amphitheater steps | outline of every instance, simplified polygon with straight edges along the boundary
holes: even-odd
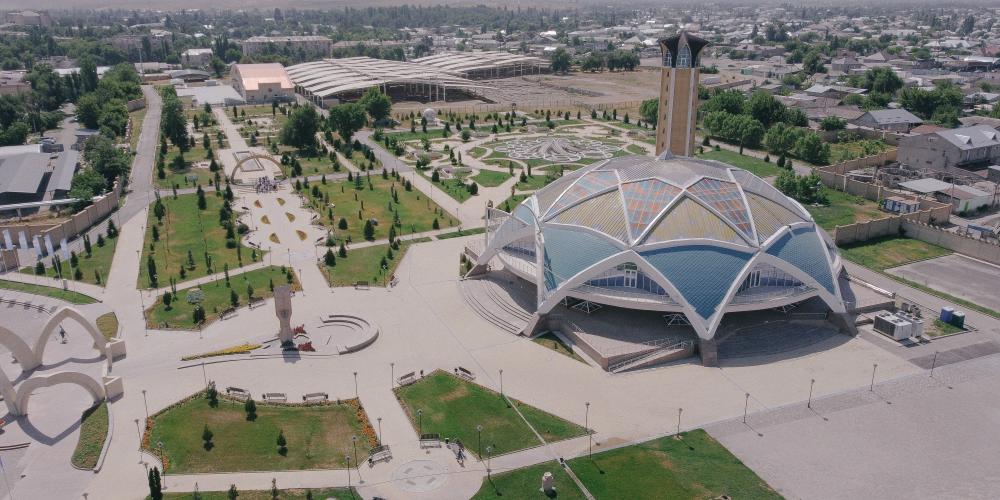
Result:
[[[515,305],[504,300],[501,294],[494,289],[499,285],[487,280],[477,279],[466,279],[459,281],[460,292],[464,300],[480,317],[501,329],[516,335],[521,335],[530,319],[530,314]]]

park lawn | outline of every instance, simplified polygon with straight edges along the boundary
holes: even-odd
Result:
[[[724,495],[730,498],[763,500],[783,498],[703,429],[682,433],[683,439],[666,437],[631,446],[594,454],[592,458],[585,456],[569,460],[570,467],[588,490],[597,498],[660,499],[667,498],[676,500],[718,498]]]
[[[85,304],[90,304],[98,302],[96,299],[80,293],[59,288],[20,282],[4,280],[0,280],[0,289],[6,289],[63,300],[71,303],[80,305]]]
[[[507,181],[511,177],[511,173],[483,169],[476,175],[471,178],[480,185],[486,187],[495,187],[500,185]]]
[[[394,274],[410,245],[420,242],[429,241],[426,237],[413,240],[400,240],[400,249],[394,251],[391,260],[388,256],[389,244],[370,246],[347,251],[347,257],[336,257],[336,265],[327,267],[321,259],[319,263],[329,286],[333,287],[344,286],[352,286],[359,281],[367,281],[373,284],[379,284],[386,280]],[[381,268],[381,260],[385,256],[388,269],[384,271]],[[336,254],[337,248],[330,249]]]
[[[299,156],[297,158],[302,169],[303,175],[307,176],[328,174],[332,174],[338,172],[334,168],[333,163],[328,156],[321,155],[311,157]],[[289,170],[286,174],[290,174],[290,168],[286,166],[282,166],[282,170]]]
[[[109,312],[98,317],[95,322],[98,329],[107,340],[110,340],[116,336],[119,326],[119,322],[115,313],[113,312]]]
[[[310,498],[321,500],[333,499],[338,500],[356,500],[362,498],[354,488],[342,488],[303,489],[299,488],[291,489],[279,489],[278,500],[303,500]],[[273,500],[271,490],[238,490],[238,500]],[[199,491],[200,500],[229,500],[228,491]],[[163,500],[190,500],[194,497],[191,492],[178,493],[164,492]],[[312,497],[307,497],[307,493],[311,493]],[[151,497],[146,496],[147,500]]]
[[[630,154],[643,155],[649,154],[646,149],[638,145],[634,144],[629,144],[625,149],[626,152]]]
[[[437,182],[433,184],[460,203],[465,201],[472,197],[472,196],[463,178],[441,179]],[[429,175],[427,179],[431,179]]]
[[[470,452],[479,455],[476,425],[482,425],[482,452],[484,457],[486,446],[493,446],[492,455],[499,455],[537,446],[541,444],[533,432],[498,393],[445,372],[436,371],[416,382],[396,389],[397,398],[407,412],[415,428],[422,426],[422,433],[438,433],[443,438],[461,441]],[[556,441],[585,434],[583,427],[512,399],[513,403],[541,436],[548,441]],[[418,420],[417,409],[422,410],[422,418]]]
[[[561,339],[551,332],[548,332],[532,339],[533,342],[546,348],[581,362],[585,362],[580,356],[573,351],[571,347],[564,343]]]
[[[469,155],[477,159],[481,157],[485,154],[487,150],[483,147],[479,146],[472,147],[469,152]]]
[[[129,113],[129,117],[130,121],[132,134],[130,138],[130,147],[133,152],[136,152],[137,145],[141,132],[143,123],[147,110],[145,106]]]
[[[391,190],[395,189],[398,195],[399,203],[392,203],[392,210],[398,213],[400,224],[396,227],[397,236],[433,230],[433,221],[437,219],[441,228],[454,225],[453,217],[417,189],[406,191],[402,182],[383,178],[374,172],[368,178],[373,188],[369,189],[366,177],[362,177],[362,189],[355,189],[355,182],[345,180],[324,184],[313,182],[309,186],[317,186],[320,194],[319,198],[313,196],[312,189],[302,191],[308,195],[314,209],[320,215],[320,219],[338,240],[363,241],[365,220],[374,219],[379,223],[375,227],[374,240],[388,238],[389,229],[393,221],[393,212],[389,210],[389,205],[392,200]],[[338,224],[341,217],[346,219],[349,227],[345,230],[338,229]],[[330,206],[323,206],[323,196],[329,196]],[[328,208],[332,209],[334,217],[332,221],[328,218]]]
[[[102,402],[86,410],[81,417],[80,432],[79,438],[71,460],[72,465],[80,469],[92,469],[96,466],[107,437],[109,422],[107,402]]]
[[[253,286],[253,298],[269,298],[274,294],[270,288],[272,281],[275,287],[288,284],[287,275],[281,267],[271,266],[230,276],[228,287],[225,278],[185,290],[179,290],[168,311],[164,305],[162,294],[147,310],[147,323],[150,328],[166,328],[197,329],[193,319],[194,305],[189,303],[186,298],[189,291],[195,288],[202,290],[204,296],[202,306],[206,313],[206,325],[216,320],[221,313],[232,306],[231,292],[235,291],[238,298],[238,308],[248,304],[247,295],[248,285]],[[300,290],[301,287],[293,270],[293,281],[291,285],[293,290]]]
[[[164,168],[165,176],[162,180],[154,172],[154,178],[157,185],[163,188],[171,188],[176,185],[181,188],[201,185],[205,186],[214,180],[215,173],[206,168],[193,167],[193,163],[204,161],[209,161],[208,152],[202,145],[199,140],[196,146],[188,150],[183,156],[188,163],[187,167],[182,170],[172,169],[173,159],[181,154],[177,147],[169,145]],[[213,146],[213,156],[219,162],[216,151]]]
[[[414,132],[405,131],[397,132],[386,132],[386,136],[394,138],[399,142],[419,141],[425,137],[429,140],[440,139],[451,135],[452,134],[444,135],[442,128],[436,129],[430,129],[425,133],[420,130],[419,122]]]
[[[531,191],[539,189],[547,185],[557,179],[557,176],[548,174],[541,174],[534,172],[531,176],[527,176],[526,180],[524,181],[519,180],[516,185],[516,190]]]
[[[466,229],[462,229],[455,231],[447,233],[440,234],[435,237],[439,240],[448,239],[462,237],[472,235],[481,234],[485,232],[485,227],[477,227],[479,228]]]
[[[889,147],[887,144],[879,140],[857,140],[830,144],[830,159],[834,162],[845,161],[856,158],[880,153]]]
[[[92,255],[88,258],[84,252],[78,254],[78,263],[76,268],[72,267],[71,261],[61,261],[62,278],[92,284],[103,286],[106,282],[117,244],[117,238],[110,238],[104,237],[104,246],[98,246],[96,238],[91,240]],[[59,274],[53,266],[47,266],[45,276],[58,278]],[[34,267],[30,266],[21,269],[21,273],[34,274]],[[77,267],[81,273],[81,279],[77,280],[75,278]]]
[[[843,246],[840,250],[841,255],[848,260],[877,271],[881,271],[909,263],[948,255],[953,253],[948,249],[918,240],[899,236],[891,236],[869,240],[865,242]]]
[[[882,218],[887,215],[881,211],[876,203],[865,198],[829,188],[824,186],[822,190],[828,201],[827,205],[817,206],[805,205],[806,210],[811,214],[816,223],[826,230],[832,230],[839,225],[849,225],[854,223]]]
[[[226,232],[219,222],[219,211],[223,204],[222,197],[206,192],[206,210],[198,210],[197,194],[181,195],[177,197],[165,197],[161,199],[166,209],[166,215],[159,227],[160,239],[154,243],[152,237],[152,227],[157,221],[150,206],[140,263],[139,287],[151,287],[147,263],[148,256],[152,255],[155,263],[159,287],[169,283],[169,278],[175,278],[178,283],[223,271],[226,265],[231,270],[253,262],[255,254],[260,259],[264,253],[239,244],[235,249],[226,248]],[[187,262],[189,250],[195,263],[192,269]],[[211,273],[206,264],[206,254],[211,258]],[[184,278],[180,276],[181,266],[186,266]],[[156,249],[151,252],[150,244]]]
[[[566,471],[556,462],[547,462],[541,464],[501,473],[493,472],[491,481],[485,477],[479,491],[473,496],[471,500],[480,500],[495,499],[499,497],[521,499],[550,499],[540,488],[543,474],[549,472],[553,473],[556,493],[558,499],[581,500],[586,498]]]
[[[737,152],[726,150],[709,150],[697,156],[704,159],[719,161],[748,171],[759,177],[765,177],[776,176],[781,172],[781,168],[771,162],[766,162],[761,159],[752,156],[742,155]]]
[[[243,403],[220,398],[216,408],[212,408],[205,397],[198,395],[152,417],[148,443],[163,443],[167,472],[172,474],[343,468],[347,455],[354,457],[352,436],[358,436],[357,449],[358,457],[366,457],[374,441],[362,431],[370,426],[364,412],[357,409],[356,400],[328,404],[308,405],[273,405],[257,402],[257,418],[253,421],[247,421]],[[203,446],[202,435],[205,424],[214,433],[213,446],[209,451]],[[283,431],[287,444],[287,452],[284,456],[279,453],[276,443],[279,431]]]
[[[506,212],[510,212],[516,208],[520,203],[532,195],[530,193],[526,194],[515,194],[509,197],[502,202],[496,205],[496,207]]]
[[[353,149],[351,155],[347,159],[360,170],[372,170],[381,171],[383,167],[377,157],[372,160],[366,159],[363,152],[357,149]]]

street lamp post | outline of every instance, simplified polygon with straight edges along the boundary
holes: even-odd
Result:
[[[347,471],[348,476],[349,490],[351,487],[351,482],[350,465],[351,457],[348,455],[346,455],[345,458],[347,465],[346,469]]]
[[[488,455],[487,466],[488,479],[491,481],[491,470],[490,466],[491,460],[492,446],[488,446],[486,450]]]
[[[378,425],[378,444],[381,445],[381,425],[382,417],[378,417],[377,419]]]
[[[418,435],[422,436],[423,435],[422,430],[422,409],[417,409],[418,421]]]
[[[746,419],[748,407],[748,403],[750,395],[750,393],[745,393],[745,406],[743,419],[743,423],[746,423]]]
[[[477,439],[478,443],[477,448],[477,454],[481,460],[482,451],[481,442],[481,433],[483,429],[483,425],[477,425],[476,427],[477,435]]]
[[[873,389],[875,378],[877,368],[878,364],[876,363],[874,364],[873,365],[873,370],[870,387],[870,391],[873,391]]]
[[[590,401],[585,402],[585,431],[587,432],[589,441],[588,442],[588,454],[589,458],[592,458],[592,433],[589,427],[589,411]]]
[[[357,446],[358,436],[354,435],[353,437],[352,435],[352,442],[353,446],[355,463],[358,464],[357,457]]]
[[[357,376],[359,374],[355,371],[354,373],[353,371],[354,379],[355,391],[356,395],[356,399],[359,399],[358,387]]]
[[[148,408],[147,397],[146,398],[147,391],[144,389],[141,391],[143,396],[144,401],[145,415],[147,422],[149,418]]]
[[[809,396],[807,404],[807,408],[811,408],[811,398],[812,396],[815,379],[811,379],[810,389],[809,394]]]
[[[676,436],[680,437],[681,416],[683,409],[684,408],[678,408],[677,433],[676,431]]]
[[[503,373],[503,369],[499,369],[500,390],[500,392],[502,399],[504,395],[503,392],[503,379],[502,377]]]
[[[393,390],[395,385],[394,370],[394,362],[390,362],[391,372],[391,387]]]

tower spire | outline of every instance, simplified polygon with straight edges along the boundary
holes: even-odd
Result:
[[[658,156],[667,152],[679,156],[691,156],[694,151],[695,132],[698,106],[699,59],[700,51],[709,43],[701,38],[682,31],[675,35],[658,40],[662,56],[662,62],[656,140],[656,152]]]

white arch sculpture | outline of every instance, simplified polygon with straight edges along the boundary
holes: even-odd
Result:
[[[123,343],[121,340],[109,342],[100,332],[94,323],[90,321],[75,308],[67,306],[61,306],[43,325],[41,334],[31,347],[26,341],[8,328],[0,326],[0,343],[9,349],[14,355],[24,372],[28,372],[41,366],[46,345],[48,340],[64,320],[71,319],[80,324],[90,335],[94,341],[94,345],[107,360],[110,367],[113,355],[110,345]],[[122,344],[121,355],[125,352]]]
[[[74,384],[84,388],[91,396],[95,404],[104,400],[106,395],[104,386],[93,378],[80,372],[70,372],[65,371],[54,373],[50,375],[32,377],[21,383],[12,407],[9,399],[7,407],[14,415],[28,415],[28,406],[33,390],[64,383]]]

